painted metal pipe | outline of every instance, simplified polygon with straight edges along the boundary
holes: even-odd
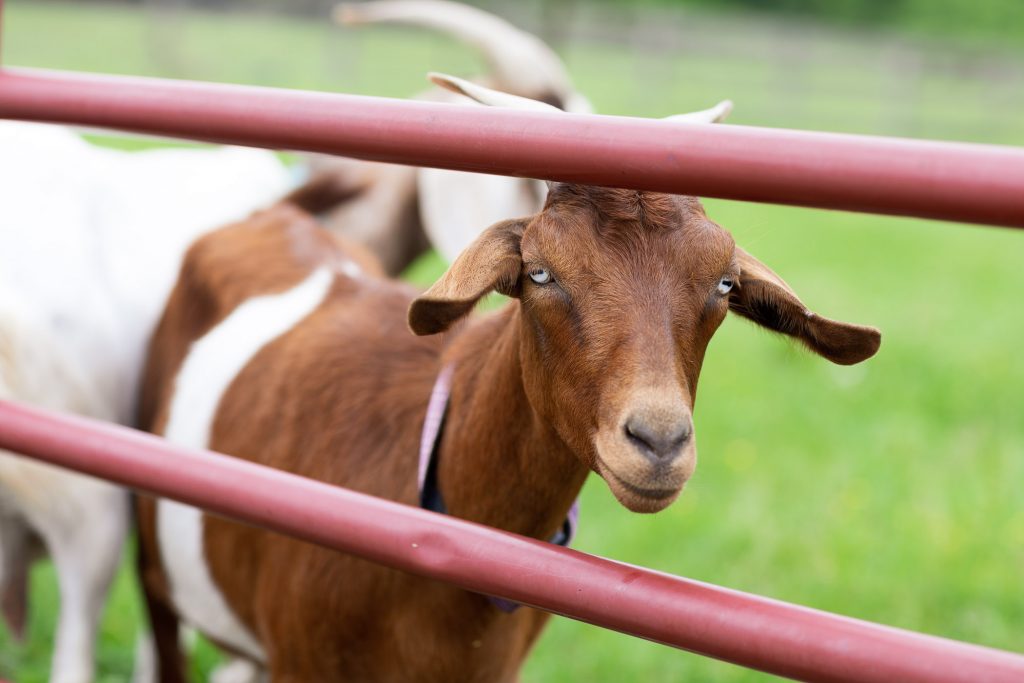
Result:
[[[0,71],[0,117],[75,124],[215,142],[330,153],[380,161],[712,197],[911,216],[1024,228],[1024,149],[735,126],[713,126],[631,118],[524,111],[240,86],[9,68]]]
[[[616,562],[321,483],[228,456],[177,447],[155,436],[75,416],[63,415],[0,400],[0,447],[131,487],[142,492],[171,498],[232,518],[404,570],[736,664],[805,681],[1006,683],[1024,681],[1024,656],[892,628],[796,606]]]

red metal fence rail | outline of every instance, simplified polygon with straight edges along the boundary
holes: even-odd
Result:
[[[240,86],[17,69],[0,70],[0,117],[68,123],[226,143],[330,153],[389,162],[734,199],[914,216],[1024,228],[1024,149],[744,127],[669,123],[654,120],[520,111]]]
[[[806,681],[1016,683],[1024,680],[1024,656],[895,629],[783,603],[616,562],[335,487],[236,458],[178,447],[151,435],[79,417],[65,416],[0,400],[0,447],[157,495],[173,499],[416,574],[448,582],[747,667]]]

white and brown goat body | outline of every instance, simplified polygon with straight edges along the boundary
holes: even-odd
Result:
[[[697,463],[691,414],[704,349],[729,310],[798,339],[833,362],[854,363],[873,355],[879,344],[878,331],[814,316],[776,275],[738,247],[693,198],[557,184],[541,213],[498,223],[484,231],[433,288],[417,298],[407,286],[379,278],[371,261],[343,247],[299,207],[283,204],[203,238],[192,247],[150,349],[141,415],[146,426],[184,445],[207,448],[415,506],[421,430],[435,378],[443,368],[453,368],[449,406],[438,450],[437,485],[449,514],[538,538],[550,538],[562,524],[589,471],[600,473],[623,506],[644,513],[663,509],[678,496]],[[514,679],[547,616],[527,608],[506,615],[484,597],[167,502],[140,501],[142,570],[158,642],[163,683],[182,681],[176,622],[183,619],[278,683],[318,680],[508,681]],[[504,309],[439,336],[416,337],[450,330],[490,290],[514,298]]]
[[[409,335],[404,314],[414,293],[406,287],[374,278],[310,219],[283,205],[199,241],[190,253],[151,350],[142,415],[145,422],[172,441],[215,450],[412,505],[418,501],[416,453],[430,389],[441,363],[442,339]],[[509,680],[544,617],[528,609],[506,618],[478,596],[263,531],[213,518],[173,502],[140,501],[144,581],[156,616],[177,615],[235,654],[269,670],[274,681],[346,680],[467,680],[465,670],[478,672],[477,680]],[[163,683],[182,680],[178,661],[176,626],[154,622]],[[454,512],[464,513],[459,495],[448,501]],[[225,364],[238,373],[213,378]]]

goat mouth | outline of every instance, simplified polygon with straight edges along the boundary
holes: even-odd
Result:
[[[629,494],[643,498],[653,502],[661,501],[672,498],[678,495],[680,491],[680,488],[658,489],[653,489],[639,486],[628,481],[619,476],[599,455],[598,458],[602,475],[610,475],[615,484],[626,490]]]

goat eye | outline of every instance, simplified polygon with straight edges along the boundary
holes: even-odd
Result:
[[[734,283],[732,279],[728,277],[723,277],[720,281],[717,286],[717,290],[720,295],[726,295],[733,289]]]
[[[547,269],[541,268],[536,268],[529,271],[528,274],[532,281],[537,284],[548,284],[551,280],[551,274]]]

